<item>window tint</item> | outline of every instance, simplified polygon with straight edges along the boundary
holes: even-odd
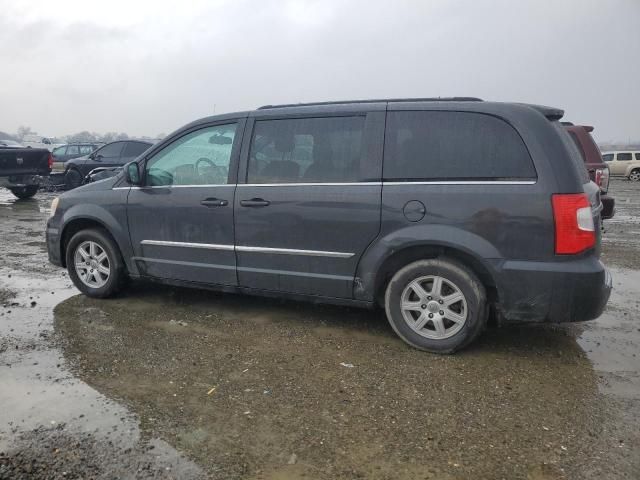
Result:
[[[262,120],[256,121],[252,139],[247,178],[247,183],[311,183],[352,182],[360,180],[360,166],[362,151],[365,116],[357,117],[334,117],[270,120]]]
[[[204,128],[190,133],[174,141],[152,157],[147,163],[146,170],[146,184],[152,186],[189,185],[218,185],[227,183],[232,149],[237,124],[228,124]]]
[[[384,178],[388,180],[467,179],[494,179],[535,178],[536,174],[529,154],[522,140],[515,130],[504,121],[488,115],[464,112],[441,112],[437,111],[419,112],[409,111],[405,112],[390,112],[387,116],[387,131],[385,137]]]
[[[632,160],[632,154],[630,153],[618,153],[617,156],[617,160],[620,161],[628,161]]]
[[[613,160],[614,154],[604,154],[603,156],[603,160],[606,162],[614,161]]]
[[[123,146],[123,142],[116,142],[106,145],[96,152],[98,155],[102,155],[104,157],[117,157],[119,156]]]
[[[640,153],[635,153],[635,158],[636,160],[640,160]]]
[[[79,147],[76,145],[71,145],[67,147],[66,155],[79,155]]]
[[[80,147],[79,145],[80,154],[85,155],[90,154],[94,149],[94,147],[90,145],[81,145]]]
[[[125,146],[122,156],[127,157],[137,157],[149,148],[148,144],[137,142],[128,142]]]

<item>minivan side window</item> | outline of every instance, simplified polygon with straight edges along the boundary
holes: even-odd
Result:
[[[529,152],[516,130],[504,121],[489,115],[470,112],[426,111],[402,111],[387,113],[383,175],[385,180],[406,181],[415,180],[475,180],[536,179],[536,174]]]
[[[208,127],[191,132],[174,141],[150,158],[145,167],[145,185],[150,186],[199,185],[219,185],[228,183],[229,171],[233,143],[237,125],[236,123]]]
[[[606,162],[614,161],[613,160],[614,158],[614,154],[604,154],[603,156],[603,160]]]
[[[632,154],[630,153],[618,153],[617,156],[617,160],[620,161],[631,161],[632,159]]]
[[[256,121],[252,137],[247,174],[247,183],[259,184],[278,183],[333,183],[356,182],[361,178],[360,169],[363,148],[364,116],[333,117],[261,120]]]

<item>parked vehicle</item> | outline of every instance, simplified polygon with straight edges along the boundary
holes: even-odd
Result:
[[[47,232],[49,260],[67,268],[76,287],[90,297],[110,297],[124,286],[125,277],[146,278],[175,285],[202,286],[219,290],[369,307],[383,305],[391,326],[405,342],[425,351],[449,353],[468,345],[484,330],[490,310],[503,322],[559,322],[587,320],[599,317],[609,297],[612,279],[600,260],[600,190],[590,179],[571,139],[560,123],[562,110],[543,106],[485,102],[466,98],[359,101],[262,107],[255,111],[215,116],[198,120],[180,129],[125,166],[123,174],[67,192],[53,201]]]
[[[23,145],[13,140],[7,139],[0,139],[0,148],[25,148]]]
[[[68,160],[88,155],[104,144],[105,143],[73,143],[71,144],[67,144],[54,148],[52,152],[54,158],[54,162],[64,162]]]
[[[13,145],[3,146],[0,143],[0,187],[4,187],[8,189],[17,197],[21,199],[33,197],[36,193],[43,176],[48,176],[51,170],[52,164],[52,158],[50,152],[45,149],[39,149],[27,148]]]
[[[584,162],[590,177],[600,188],[603,207],[601,214],[601,219],[609,219],[613,217],[615,212],[615,199],[607,194],[609,186],[610,174],[609,168],[603,159],[600,151],[591,134],[595,127],[575,125],[569,122],[562,122],[565,126],[576,146]]]
[[[25,147],[30,148],[42,148],[46,149],[50,151],[54,148],[60,144],[55,143],[54,138],[39,135],[35,134],[27,134],[22,139],[22,143]]]
[[[618,176],[623,176],[634,181],[640,181],[640,151],[608,151],[603,153],[603,158],[610,168],[611,175]]]
[[[153,145],[149,142],[134,140],[112,142],[107,144],[87,155],[70,160],[65,163],[65,184],[67,189],[72,189],[82,185],[85,177],[92,170],[99,167],[107,168],[121,166],[137,157]]]

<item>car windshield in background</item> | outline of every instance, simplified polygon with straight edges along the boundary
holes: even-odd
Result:
[[[12,140],[5,139],[1,139],[3,140],[0,140],[0,147],[11,148],[23,148],[23,146],[17,142]]]

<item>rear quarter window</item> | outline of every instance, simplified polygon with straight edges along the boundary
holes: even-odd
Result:
[[[503,120],[486,114],[467,112],[421,111],[405,111],[388,113],[385,140],[384,169],[383,173],[385,180],[466,180],[481,180],[536,179],[536,174],[532,160],[523,141],[515,129]]]

